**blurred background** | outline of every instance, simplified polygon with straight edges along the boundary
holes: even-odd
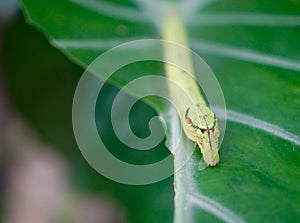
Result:
[[[78,149],[73,135],[71,117],[73,95],[78,81],[83,71],[82,69],[68,61],[66,57],[50,45],[44,36],[34,28],[27,24],[17,2],[13,0],[1,0],[0,7],[0,132],[0,189],[1,203],[0,210],[1,222],[8,223],[39,223],[62,222],[88,223],[143,222],[155,222],[159,219],[163,222],[172,222],[173,197],[172,178],[167,179],[159,183],[143,186],[128,186],[113,182],[101,176],[88,165]],[[142,110],[145,114],[153,115],[154,111],[141,103],[136,110]],[[115,88],[108,85],[106,92],[108,102],[112,91],[116,92]],[[109,141],[111,136],[108,132],[104,137]],[[155,193],[156,200],[152,199]]]

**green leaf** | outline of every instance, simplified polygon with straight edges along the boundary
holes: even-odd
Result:
[[[215,168],[208,168],[203,171],[198,171],[198,164],[201,156],[197,150],[186,166],[176,173],[175,222],[296,222],[300,220],[300,141],[299,137],[300,131],[299,119],[300,101],[299,57],[300,44],[298,40],[300,25],[300,4],[296,1],[259,1],[251,0],[246,2],[238,1],[195,1],[191,0],[177,3],[189,33],[191,48],[201,55],[214,71],[224,92],[228,110],[228,121],[226,133],[220,150],[221,164]],[[33,0],[23,0],[25,10],[30,22],[39,27],[47,36],[51,42],[65,53],[71,60],[84,67],[94,60],[104,50],[126,41],[143,38],[157,38],[163,15],[164,4],[159,1],[113,1],[77,0],[69,1],[47,0],[43,1]],[[118,86],[122,86],[130,81],[132,77],[115,75],[110,81]],[[167,136],[170,143],[177,138],[177,134],[170,135],[168,131]],[[173,118],[169,126],[177,126]],[[154,99],[148,99],[149,104],[155,104]],[[149,71],[151,67],[143,66],[143,70]],[[186,148],[182,144],[182,152]]]

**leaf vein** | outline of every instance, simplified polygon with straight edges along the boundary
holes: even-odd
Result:
[[[186,24],[189,26],[235,26],[239,25],[248,26],[259,26],[282,27],[291,27],[300,26],[300,16],[294,15],[275,15],[259,13],[206,13],[208,14],[195,15],[189,16]]]
[[[253,117],[236,111],[227,109],[226,112],[227,117],[225,117],[223,109],[216,107],[212,108],[216,113],[220,119],[226,119],[233,122],[246,125],[250,127],[264,131],[283,139],[291,142],[295,144],[296,145],[300,146],[300,138],[292,133],[286,130],[285,130],[278,126],[259,119]]]
[[[245,221],[240,218],[233,213],[229,210],[217,202],[204,195],[196,193],[192,193],[194,194],[188,194],[187,196],[187,200],[189,203],[194,205],[212,214],[220,219],[225,222],[230,223],[244,223]]]
[[[222,56],[239,60],[243,60],[249,62],[254,62],[260,64],[268,65],[281,68],[293,70],[300,71],[300,63],[297,61],[281,57],[263,53],[243,48],[239,48],[221,44],[207,41],[195,41],[191,44],[194,49],[214,55]]]

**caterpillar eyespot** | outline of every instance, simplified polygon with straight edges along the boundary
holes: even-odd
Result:
[[[189,118],[188,119],[187,117],[186,122],[190,127],[192,124],[192,120]]]

